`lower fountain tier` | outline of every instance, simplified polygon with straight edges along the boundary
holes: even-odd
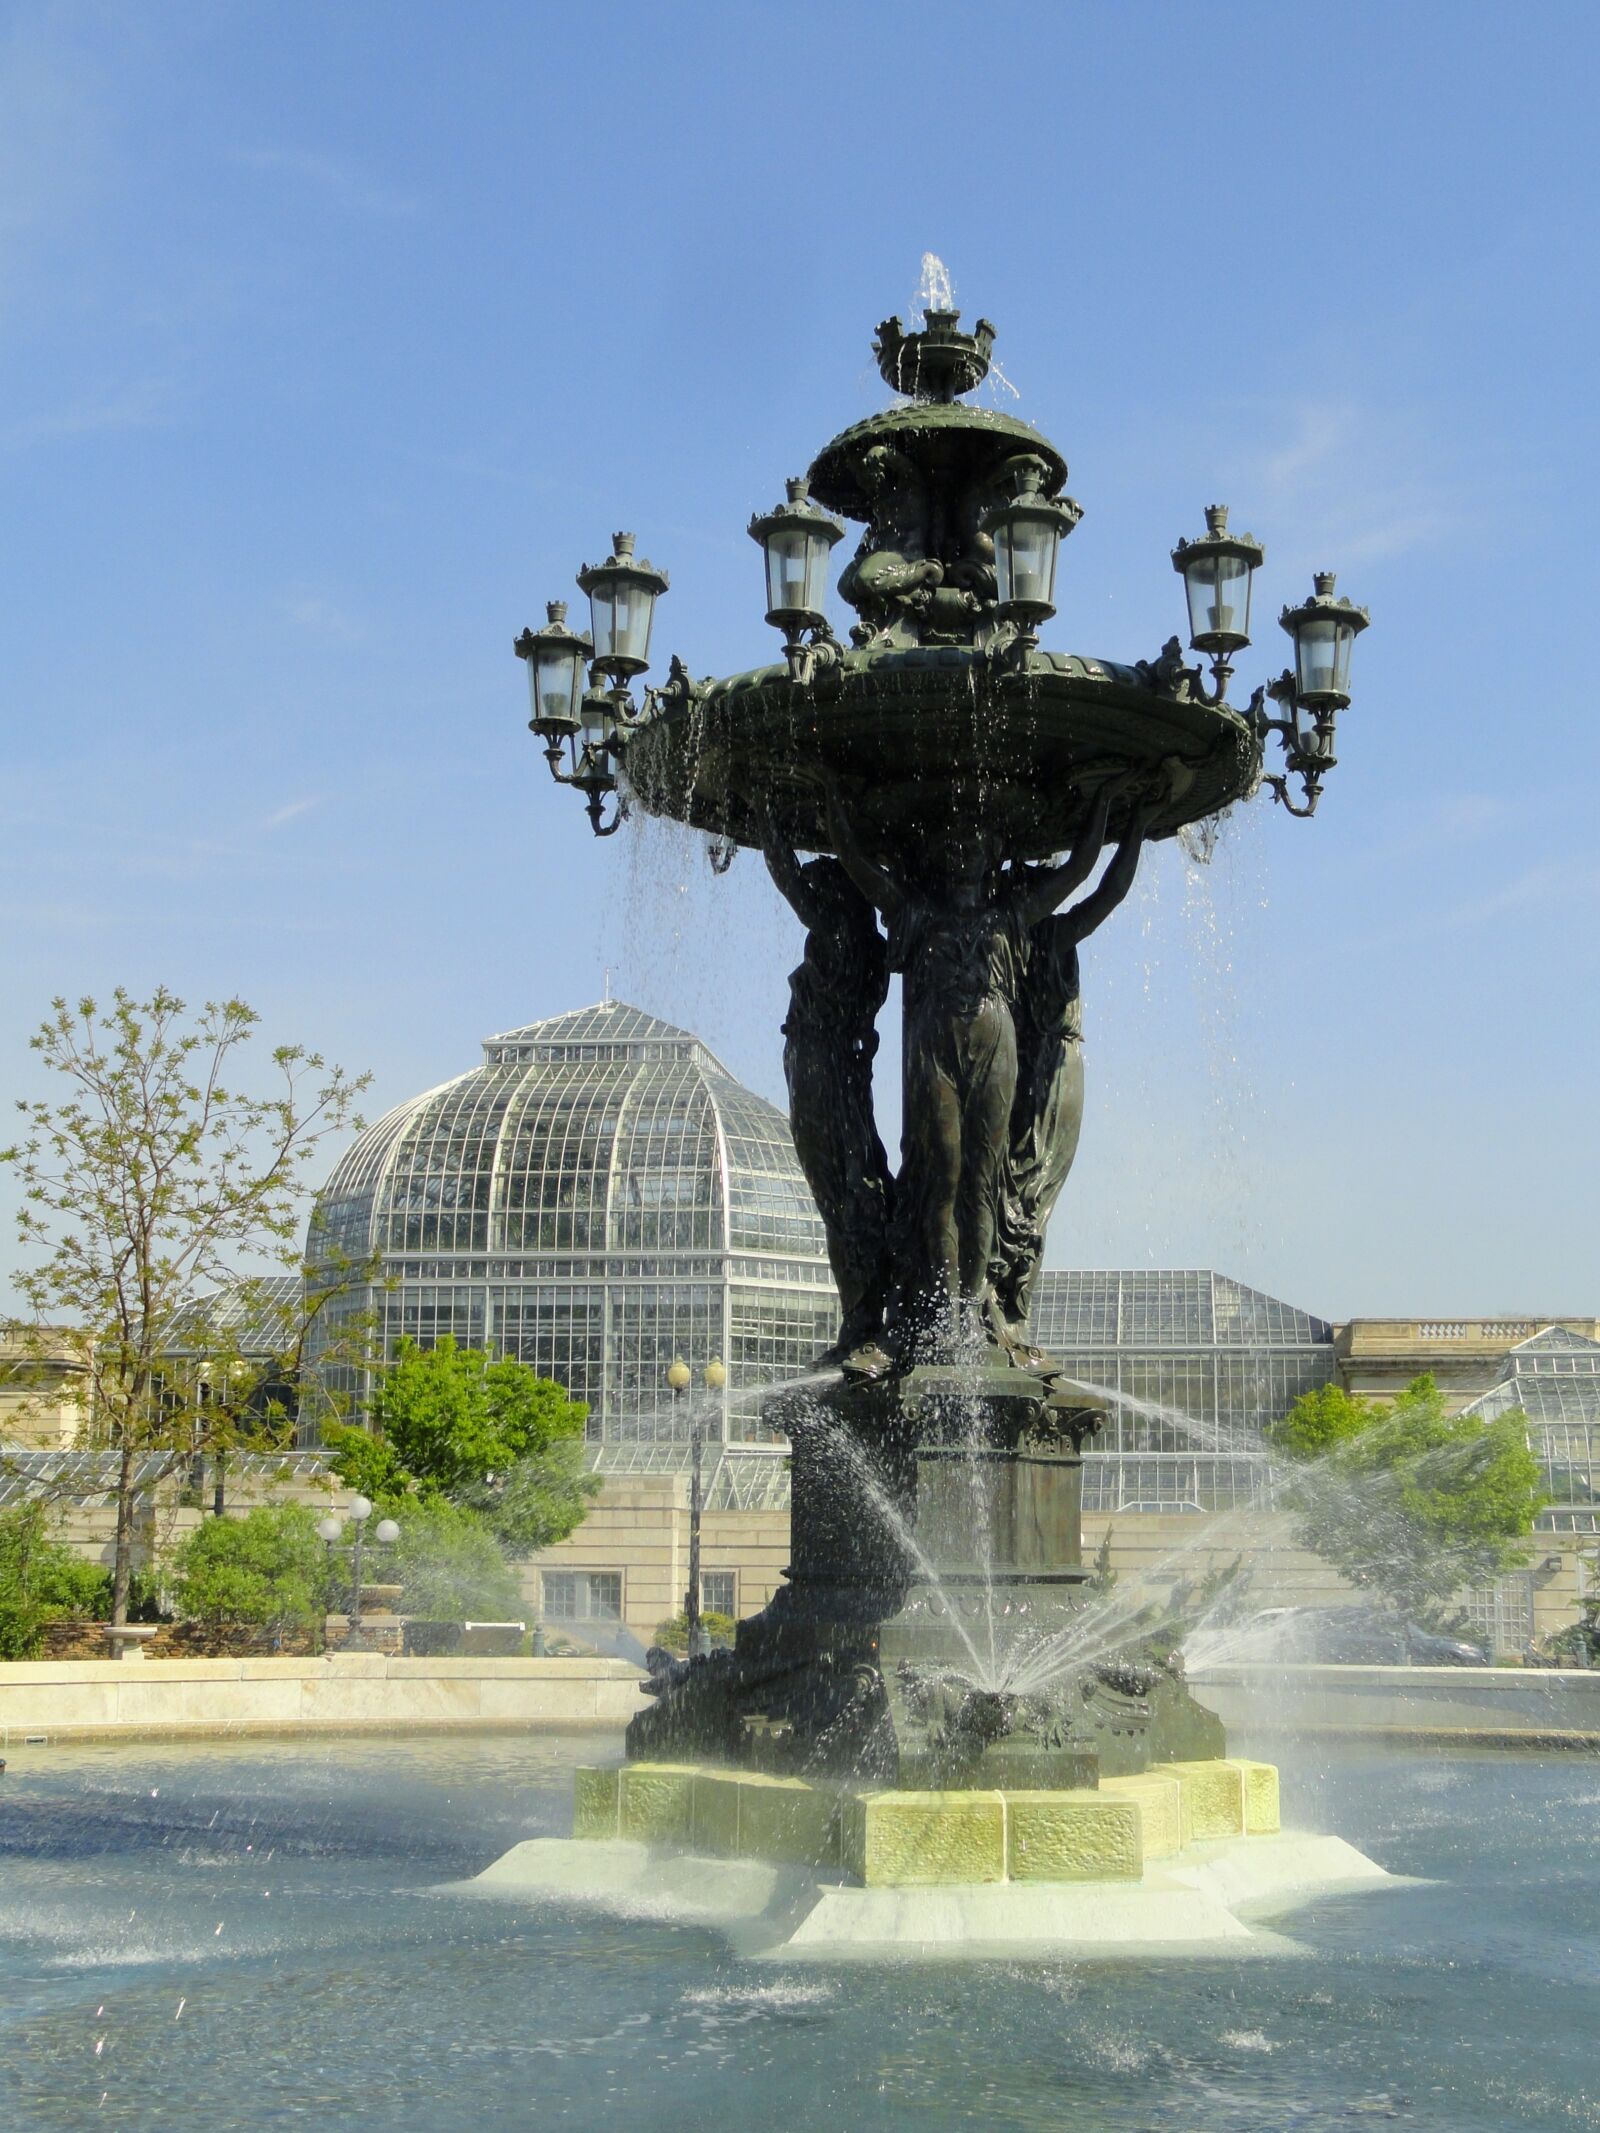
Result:
[[[1018,1368],[920,1369],[877,1383],[836,1382],[821,1393],[786,1394],[768,1403],[763,1417],[793,1444],[791,1566],[769,1607],[739,1625],[733,1650],[677,1663],[659,1654],[646,1690],[653,1703],[628,1726],[628,1755],[653,1760],[703,1756],[781,1774],[855,1776],[908,1787],[1084,1786],[1160,1762],[1222,1755],[1222,1725],[1190,1697],[1171,1646],[1102,1647],[1091,1581],[1080,1560],[1081,1438],[1094,1417],[1050,1381]]]
[[[831,850],[820,772],[850,791],[855,832],[863,844],[943,836],[978,810],[1010,858],[1044,860],[1072,846],[1101,781],[1123,768],[1181,762],[1170,802],[1148,830],[1159,839],[1253,792],[1261,773],[1261,748],[1245,718],[1230,707],[1208,705],[1134,667],[1073,655],[1032,652],[1024,672],[997,673],[987,654],[968,645],[878,647],[851,651],[811,689],[797,689],[780,665],[697,686],[691,697],[664,697],[655,713],[623,742],[627,786],[641,807],[762,850],[777,836],[796,850]],[[1110,835],[1120,838],[1127,821],[1114,811]]]

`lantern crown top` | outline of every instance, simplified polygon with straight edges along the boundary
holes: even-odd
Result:
[[[668,576],[647,560],[634,556],[635,536],[630,532],[622,531],[613,534],[613,554],[599,565],[585,564],[577,576],[578,586],[586,593],[592,593],[595,584],[608,577],[625,577],[645,590],[663,593],[668,589]]]
[[[1321,616],[1333,615],[1355,634],[1365,629],[1371,623],[1369,610],[1352,602],[1347,596],[1335,596],[1336,574],[1330,571],[1314,572],[1314,592],[1298,606],[1284,606],[1280,616],[1280,626],[1292,634],[1301,622]]]
[[[879,324],[873,346],[881,376],[892,389],[916,400],[948,404],[978,386],[989,372],[996,328],[981,318],[970,335],[959,331],[960,311],[930,307],[925,310],[922,330],[908,332],[897,315]]]
[[[786,501],[768,512],[753,515],[748,529],[752,538],[761,541],[786,528],[800,529],[825,539],[829,547],[844,537],[843,522],[811,499],[809,477],[797,476],[786,480]]]
[[[1265,560],[1265,547],[1250,533],[1238,533],[1229,530],[1229,506],[1222,504],[1210,504],[1205,507],[1206,533],[1191,540],[1181,538],[1172,552],[1173,567],[1180,571],[1208,556],[1234,556],[1254,570]]]

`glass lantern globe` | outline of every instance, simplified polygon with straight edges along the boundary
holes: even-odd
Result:
[[[1348,705],[1351,658],[1355,637],[1370,624],[1368,611],[1345,598],[1335,597],[1335,575],[1329,571],[1315,574],[1313,594],[1300,607],[1283,609],[1279,620],[1294,643],[1296,698],[1299,703],[1312,710],[1338,710]]]
[[[600,566],[584,566],[576,580],[590,602],[594,666],[615,680],[625,681],[647,668],[655,600],[668,589],[668,577],[645,561],[634,560],[634,535],[622,531],[614,535],[614,554]]]
[[[385,1518],[376,1525],[374,1537],[380,1544],[391,1545],[399,1539],[400,1528],[397,1522],[390,1518]]]
[[[566,602],[547,602],[548,625],[538,631],[525,630],[513,645],[517,655],[527,662],[532,714],[528,724],[547,743],[558,746],[577,731],[591,650],[589,640],[568,628]]]
[[[318,1521],[316,1530],[323,1541],[330,1545],[338,1541],[343,1530],[343,1521],[335,1515],[328,1515]]]
[[[348,1516],[358,1524],[362,1524],[370,1517],[373,1507],[371,1501],[364,1496],[358,1494],[351,1499],[347,1508]]]
[[[1206,508],[1207,532],[1195,540],[1181,540],[1172,552],[1173,566],[1183,577],[1188,606],[1192,648],[1224,660],[1249,644],[1252,577],[1264,560],[1264,547],[1251,536],[1228,533],[1228,507],[1217,504]]]
[[[704,1383],[708,1390],[714,1393],[722,1391],[727,1381],[727,1370],[719,1357],[714,1357],[706,1365],[703,1372]]]
[[[692,1374],[688,1366],[681,1357],[676,1357],[666,1372],[668,1384],[675,1394],[680,1394],[688,1388],[692,1378]]]
[[[1072,498],[1048,498],[1043,492],[1044,466],[1032,461],[1017,476],[1017,491],[1011,500],[992,508],[982,520],[982,530],[993,539],[998,606],[1003,617],[1031,626],[1048,619],[1055,611],[1055,581],[1061,541],[1081,519],[1081,508]]]
[[[810,500],[808,480],[797,477],[786,482],[787,503],[751,519],[748,533],[763,547],[766,577],[767,622],[786,631],[820,625],[823,621],[830,551],[844,535],[844,523]]]

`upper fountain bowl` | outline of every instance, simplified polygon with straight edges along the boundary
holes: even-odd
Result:
[[[874,345],[881,376],[892,389],[913,399],[947,404],[978,386],[988,374],[995,335],[994,325],[980,318],[973,334],[960,333],[958,310],[929,308],[924,312],[924,329],[908,333],[897,316],[880,324]]]

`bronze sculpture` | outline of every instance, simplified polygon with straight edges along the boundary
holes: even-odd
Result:
[[[792,1444],[791,1561],[784,1586],[726,1654],[657,1669],[654,1707],[629,1728],[630,1753],[697,1750],[794,1769],[1032,1773],[1027,1782],[1077,1783],[1166,1756],[1219,1752],[1220,1728],[1188,1699],[1168,1652],[1105,1653],[1019,1695],[1007,1686],[1017,1653],[1078,1649],[1087,1590],[1079,1534],[1081,1452],[1104,1410],[1040,1348],[1027,1322],[1046,1226],[1074,1160],[1082,1117],[1080,946],[1128,895],[1145,848],[1267,786],[1295,812],[1310,813],[1333,759],[1335,716],[1348,702],[1350,648],[1368,618],[1319,573],[1311,598],[1281,614],[1296,664],[1237,709],[1226,701],[1234,654],[1249,642],[1250,585],[1265,551],[1211,506],[1204,535],[1173,550],[1210,685],[1173,639],[1155,658],[1123,662],[1041,650],[1036,630],[1054,611],[1058,549],[1080,519],[1055,445],[1017,417],[960,403],[988,371],[994,328],[933,307],[917,332],[887,320],[875,344],[882,376],[908,400],[850,425],[749,529],[765,554],[768,621],[784,635],[783,663],[697,682],[675,656],[667,685],[632,701],[665,575],[634,557],[631,535],[578,580],[591,597],[593,645],[552,605],[550,627],[518,638],[553,774],[583,793],[597,834],[611,835],[632,807],[704,829],[720,870],[741,847],[759,851],[807,932],[790,987],[784,1058],[796,1147],[822,1217],[843,1315],[821,1387],[773,1388],[763,1418]],[[873,1116],[872,1071],[891,971],[902,978],[904,1103],[901,1169],[892,1177]],[[845,531],[838,513],[865,528],[837,589],[858,615],[842,645],[824,615],[828,556]],[[1305,803],[1263,770],[1263,745],[1276,735]],[[961,1624],[975,1606],[988,1624],[988,1659]]]

